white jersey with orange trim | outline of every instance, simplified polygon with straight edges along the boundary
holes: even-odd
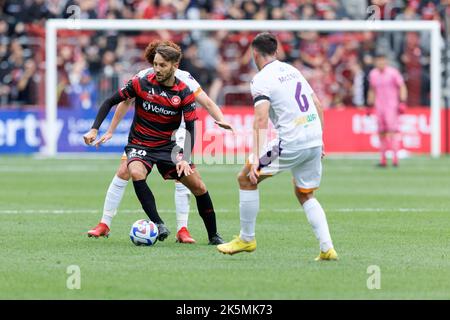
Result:
[[[251,91],[256,109],[264,101],[270,101],[269,116],[279,136],[270,142],[259,156],[259,164],[258,171],[261,176],[271,176],[290,169],[293,176],[295,185],[303,192],[311,192],[319,187],[322,174],[321,158],[322,154],[322,129],[318,113],[312,97],[313,91],[309,84],[300,72],[289,64],[275,60],[264,66],[256,75],[251,83]],[[253,164],[253,154],[248,161]]]
[[[290,148],[299,150],[313,147],[322,146],[322,129],[317,110],[312,97],[314,91],[298,69],[288,64],[278,60],[274,60],[263,67],[254,77],[251,83],[251,91],[256,109],[262,101],[270,101],[269,117],[277,131],[282,147],[285,146]]]

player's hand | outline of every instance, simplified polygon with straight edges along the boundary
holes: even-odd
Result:
[[[110,132],[106,132],[101,138],[94,143],[94,144],[96,147],[98,149],[100,145],[106,142],[112,138],[113,134]]]
[[[224,129],[232,131],[232,133],[235,133],[235,131],[234,127],[230,124],[224,121],[215,121],[215,125],[216,124],[220,127]]]
[[[256,185],[258,182],[259,174],[258,170],[259,164],[252,164],[250,170],[249,174],[249,178],[251,183]]]
[[[93,128],[88,132],[83,136],[83,137],[85,144],[90,145],[91,145],[94,140],[95,142],[96,136],[97,138],[98,130]]]
[[[178,176],[179,178],[184,173],[185,176],[188,176],[193,173],[193,171],[188,162],[184,160],[182,160],[176,164],[176,168]]]
[[[402,102],[400,102],[398,108],[399,115],[400,114],[404,114],[406,111],[407,107],[406,103]]]

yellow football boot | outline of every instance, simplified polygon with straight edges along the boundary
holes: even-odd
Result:
[[[338,260],[338,256],[334,248],[332,248],[327,251],[328,252],[323,252],[321,251],[318,257],[315,258],[315,261],[326,260]]]
[[[217,250],[222,253],[224,254],[228,254],[233,255],[233,254],[245,251],[247,252],[251,252],[256,250],[256,240],[249,241],[249,242],[242,240],[239,236],[235,236],[235,238],[231,241],[227,243],[217,245]]]

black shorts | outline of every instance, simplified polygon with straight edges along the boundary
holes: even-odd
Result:
[[[166,148],[157,149],[159,148],[149,148],[141,146],[133,145],[128,144],[125,148],[125,152],[127,156],[127,165],[134,161],[139,161],[143,163],[146,167],[149,174],[155,164],[156,165],[161,176],[165,179],[174,179],[178,180],[184,176],[184,172],[179,177],[176,170],[176,162],[180,160],[181,154],[176,149]],[[191,163],[190,165],[192,169],[195,169],[195,165]]]

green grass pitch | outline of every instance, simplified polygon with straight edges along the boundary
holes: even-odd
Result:
[[[322,184],[317,196],[326,212],[333,241],[340,258],[338,262],[314,262],[320,248],[294,195],[290,174],[285,172],[260,185],[261,207],[256,228],[258,247],[255,252],[229,256],[218,253],[214,246],[208,246],[205,228],[196,210],[195,199],[191,199],[190,229],[197,245],[175,244],[174,184],[170,181],[164,182],[156,171],[147,180],[155,194],[160,212],[172,233],[167,240],[152,247],[135,247],[127,235],[134,220],[146,217],[137,200],[130,182],[119,211],[113,222],[110,239],[90,239],[84,233],[100,220],[105,192],[118,164],[118,159],[46,160],[21,157],[1,157],[0,165],[0,299],[450,299],[450,157],[435,160],[424,157],[405,159],[399,168],[378,169],[374,167],[375,160],[325,159]],[[216,209],[219,233],[228,241],[239,232],[238,189],[235,177],[240,166],[221,165],[213,166],[199,165],[199,170],[208,187]],[[81,289],[69,290],[66,285],[69,265],[78,265],[81,273]],[[380,289],[368,289],[369,266],[378,266],[381,272]]]

